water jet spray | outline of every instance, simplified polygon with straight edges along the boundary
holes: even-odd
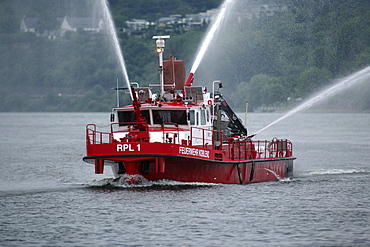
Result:
[[[286,114],[265,127],[255,133],[255,135],[261,132],[275,124],[288,117],[298,112],[309,108],[313,105],[338,93],[362,81],[363,78],[370,77],[370,66],[357,72],[351,75],[341,79],[339,82],[328,88],[324,90],[305,102],[286,113]]]
[[[110,34],[111,34],[114,46],[122,71],[125,82],[126,80],[127,88],[131,88],[130,82],[129,80],[127,71],[122,52],[119,43],[117,35],[116,30],[112,17],[111,13],[110,13],[108,0],[100,0],[100,2],[103,7],[104,16],[106,20],[108,23],[108,29]],[[129,90],[132,101],[133,100],[133,96],[131,90]]]
[[[200,64],[200,63],[204,56],[211,42],[215,36],[216,32],[224,19],[227,11],[231,6],[233,2],[233,0],[225,0],[221,7],[221,8],[214,23],[213,23],[206,36],[202,43],[201,47],[197,55],[194,63],[190,71],[190,73],[186,81],[185,86],[191,86],[193,82],[193,76]]]

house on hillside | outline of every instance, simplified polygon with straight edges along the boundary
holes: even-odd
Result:
[[[197,27],[201,27],[203,23],[200,17],[199,18],[199,14],[187,14],[185,18],[184,19],[185,24],[186,24],[185,28],[188,29],[196,28]]]
[[[163,27],[177,23],[182,22],[181,18],[177,16],[172,16],[168,17],[163,17],[156,21],[157,26],[159,27]]]
[[[185,18],[184,19],[184,23],[186,23],[186,29],[190,29],[203,26],[206,23],[210,23],[211,20],[218,14],[218,10],[216,9],[211,9],[213,10],[209,10],[206,12],[201,12],[197,14],[187,14]]]
[[[23,17],[21,22],[20,31],[25,33],[30,32],[34,33],[38,37],[47,37],[50,39],[54,39],[57,37],[64,36],[67,31],[77,32],[78,29],[88,32],[99,33],[103,28],[104,23],[102,19],[99,19],[87,17],[72,17],[64,16],[66,17],[56,18],[55,23],[51,28],[47,29],[41,24],[45,24],[41,18],[35,17]]]
[[[127,28],[118,28],[118,31],[121,32],[125,32],[129,34],[130,35],[137,35],[139,36],[145,34],[145,32],[149,29],[151,25],[154,25],[154,23],[152,23],[144,19],[133,19],[129,21],[126,21],[126,24]]]
[[[84,31],[98,33],[103,29],[104,24],[102,19],[98,19],[89,17],[71,17],[65,16],[62,21],[60,30],[61,32],[61,36],[64,36],[66,32],[70,31],[77,32],[79,29]]]
[[[150,26],[150,22],[144,19],[133,19],[130,21],[126,21],[126,24],[130,31],[138,31],[146,29]]]
[[[36,34],[34,35],[39,36],[41,35],[40,31],[41,19],[37,17],[28,17],[24,16],[22,19],[21,24],[20,31],[24,33],[30,32]]]

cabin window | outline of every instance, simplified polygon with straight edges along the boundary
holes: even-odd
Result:
[[[154,124],[173,123],[182,124],[187,124],[186,113],[186,111],[184,110],[154,110],[152,111],[153,115],[153,118]]]
[[[134,112],[132,111],[118,111],[118,119],[120,124],[119,125],[121,126],[126,125],[129,123],[135,122],[136,121]],[[145,110],[141,111],[142,116],[146,119],[148,123],[150,123],[150,119],[149,110]]]
[[[194,110],[190,110],[189,113],[189,117],[190,125],[195,125],[195,114]]]
[[[206,120],[205,111],[204,109],[201,109],[200,114],[200,119],[201,125],[205,125],[206,124]]]

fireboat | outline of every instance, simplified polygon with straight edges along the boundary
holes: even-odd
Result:
[[[152,181],[161,180],[170,180],[182,182],[192,182],[234,184],[246,184],[260,182],[274,181],[293,176],[293,151],[292,144],[288,139],[252,140],[255,135],[248,135],[247,130],[215,85],[222,87],[221,81],[213,81],[212,93],[202,86],[193,86],[194,74],[192,73],[186,78],[184,61],[175,59],[171,54],[168,60],[163,61],[163,54],[165,46],[165,40],[170,36],[154,36],[156,43],[156,48],[159,58],[159,83],[148,87],[132,86],[128,89],[132,99],[132,105],[113,108],[111,115],[110,131],[98,131],[96,124],[87,124],[86,129],[86,145],[87,153],[83,160],[88,163],[94,164],[96,174],[102,174],[105,167],[111,167],[114,179],[130,184],[140,184],[144,179]],[[152,87],[160,87],[157,94],[151,92]]]

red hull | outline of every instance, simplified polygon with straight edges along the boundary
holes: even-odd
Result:
[[[229,160],[225,157],[221,158],[223,160],[215,160],[223,151],[217,150],[189,147],[188,152],[183,152],[187,146],[165,143],[126,143],[124,147],[118,143],[105,143],[107,144],[88,145],[88,155],[83,159],[88,162],[95,162],[95,173],[103,173],[104,165],[108,165],[122,163],[125,174],[132,175],[138,174],[150,180],[162,180],[164,179],[185,182],[197,182],[231,184],[244,184],[260,182],[274,181],[291,176],[294,157],[259,159]]]
[[[166,179],[185,182],[202,182],[211,183],[234,184],[245,184],[257,182],[261,182],[274,181],[287,177],[289,169],[289,165],[293,162],[289,160],[277,160],[254,162],[231,164],[233,163],[219,163],[203,161],[191,161],[183,159],[169,158],[165,158],[165,173],[157,173],[153,170],[151,174],[141,174],[148,179],[155,180]]]

